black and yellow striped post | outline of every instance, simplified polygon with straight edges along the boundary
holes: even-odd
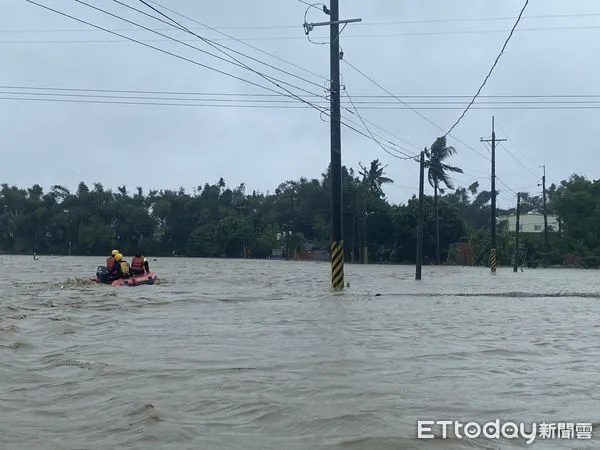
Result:
[[[494,275],[496,274],[497,262],[496,248],[492,248],[491,251],[490,258],[490,262],[491,274]]]
[[[368,264],[368,247],[365,246],[363,249],[363,264]]]
[[[334,290],[342,290],[344,286],[344,253],[343,240],[338,242],[333,242],[332,245],[331,252],[332,286]]]

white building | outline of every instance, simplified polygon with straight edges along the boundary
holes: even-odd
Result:
[[[544,233],[544,218],[543,214],[531,213],[529,214],[520,214],[519,229],[520,232],[529,233]],[[558,232],[559,229],[558,216],[549,214],[547,217],[548,232]],[[499,220],[504,222],[508,220],[508,231],[514,232],[516,227],[516,214],[504,216]]]

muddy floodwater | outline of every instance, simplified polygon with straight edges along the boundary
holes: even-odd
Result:
[[[112,288],[87,282],[104,258],[41,256],[37,262],[30,256],[0,257],[0,449],[103,449],[126,448],[163,449],[363,449],[600,448],[600,271],[538,269],[515,273],[502,267],[494,278],[486,268],[424,267],[422,282],[414,282],[414,266],[345,265],[346,279],[350,284],[342,293],[330,292],[329,263],[161,258],[150,262],[160,281],[154,286]],[[522,439],[441,439],[441,429],[433,427],[436,439],[417,439],[417,420],[496,421],[593,424],[592,439],[544,439],[538,436],[531,446]]]

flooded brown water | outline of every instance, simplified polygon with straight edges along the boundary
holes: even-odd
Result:
[[[422,282],[414,282],[414,266],[346,265],[346,279],[351,285],[339,294],[329,290],[329,263],[161,258],[150,263],[161,281],[153,286],[112,288],[86,282],[104,258],[52,257],[0,256],[0,448],[39,449],[185,448],[204,449],[290,449],[529,448],[523,440],[465,439],[417,440],[417,420],[509,420],[517,422],[585,422],[594,424],[593,440],[535,440],[534,448],[600,448],[596,428],[600,427],[600,279],[598,271],[554,269],[518,272],[502,267],[494,278],[486,268],[424,267]]]

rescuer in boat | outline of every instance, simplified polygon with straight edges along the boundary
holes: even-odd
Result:
[[[131,271],[129,263],[123,259],[123,254],[117,253],[114,258],[115,260],[115,265],[111,274],[115,279],[122,278],[129,278],[131,275]]]
[[[147,269],[146,270],[145,264],[145,259],[142,254],[143,253],[137,252],[133,258],[132,257],[131,268],[132,273],[134,276],[137,275],[144,274]]]
[[[119,252],[117,249],[113,249],[112,252],[111,256],[106,259],[106,267],[109,273],[112,272],[115,265],[115,256],[120,253]]]

